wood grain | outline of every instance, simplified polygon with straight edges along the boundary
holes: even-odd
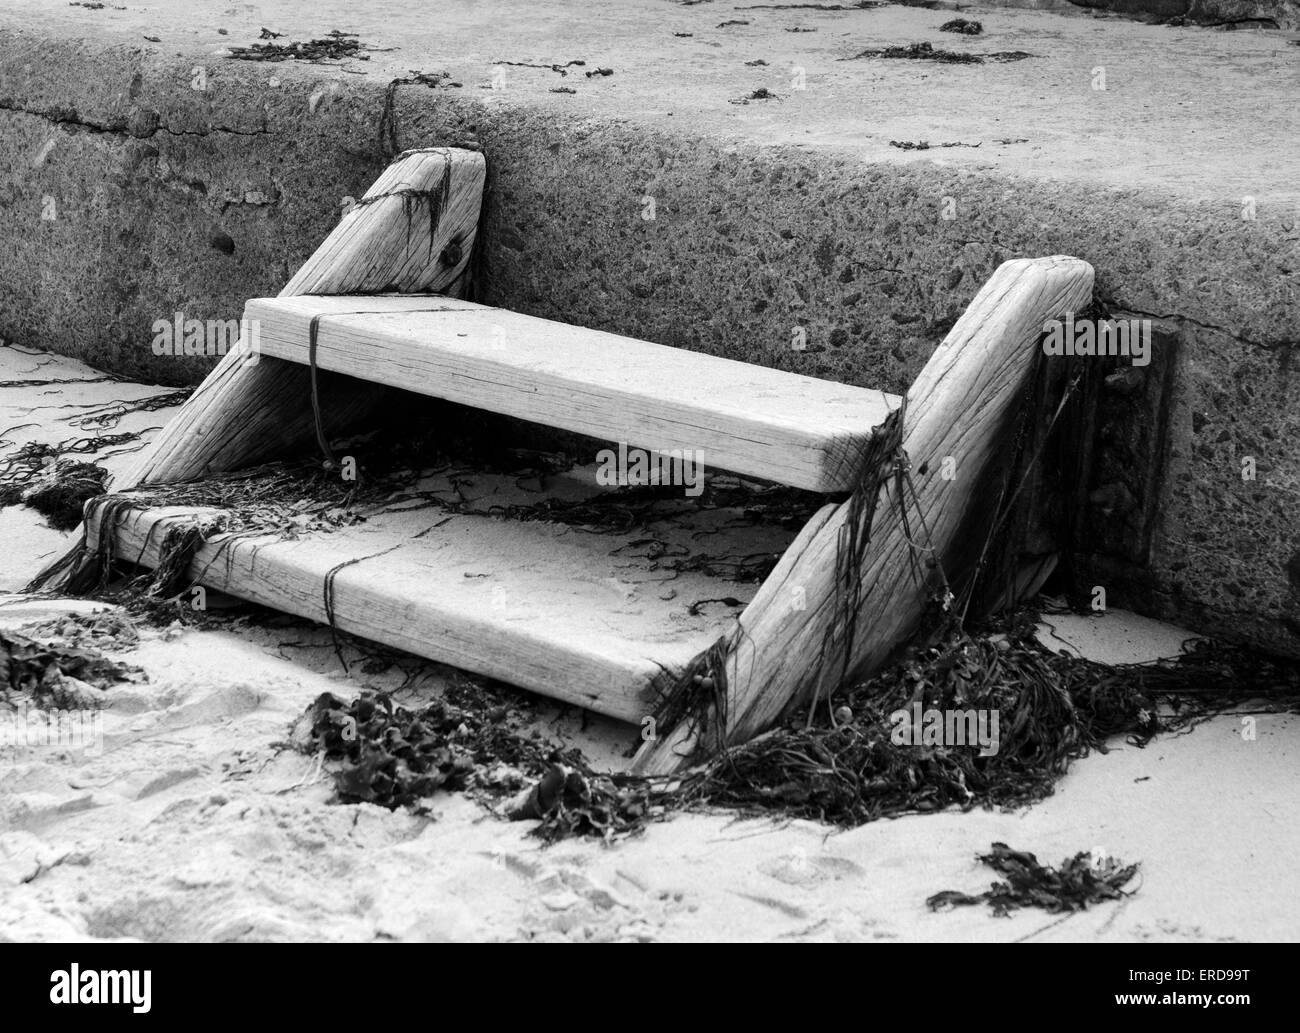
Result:
[[[372,297],[298,297],[250,300],[245,311],[246,322],[259,326],[264,356],[307,363],[311,324],[317,323],[317,367],[554,427],[661,452],[690,451],[710,470],[721,469],[818,492],[846,491],[856,480],[865,446],[874,428],[900,403],[897,396],[461,301],[393,296]]]
[[[431,293],[461,291],[475,239],[485,177],[485,159],[478,152],[441,148],[409,152],[392,163],[285,287],[279,296],[393,291]],[[126,490],[141,484],[198,480],[211,473],[252,466],[310,441],[313,435],[309,374],[302,365],[259,357],[253,362],[242,347],[226,355],[133,466],[112,482],[111,490]],[[330,423],[342,427],[370,411],[385,392],[374,384],[343,384],[336,381]]]
[[[1004,263],[977,295],[908,391],[902,438],[919,498],[911,508],[914,534],[919,510],[928,525],[927,539],[952,579],[962,573],[956,563],[969,560],[972,538],[983,539],[969,521],[970,512],[991,490],[988,478],[1000,458],[995,452],[1031,372],[1045,321],[1082,309],[1091,297],[1094,270],[1085,261],[1061,256]],[[793,546],[738,620],[740,633],[731,633],[722,673],[727,689],[725,715],[712,715],[716,738],[701,742],[697,723],[683,721],[643,747],[634,763],[642,773],[667,773],[691,764],[720,748],[744,742],[770,727],[792,703],[828,693],[839,681],[845,636],[838,636],[823,653],[824,637],[837,619],[837,556],[849,533],[850,503],[826,509]],[[924,608],[939,587],[932,571],[918,581],[912,577],[914,551],[905,534],[891,484],[880,488],[869,550],[860,578],[865,599],[856,617],[849,669],[858,678],[869,673],[918,628]],[[944,457],[954,458],[956,477],[944,479]]]
[[[634,723],[653,713],[659,696],[726,626],[758,586],[710,572],[706,563],[674,569],[662,555],[727,557],[747,552],[781,553],[794,536],[775,520],[758,526],[745,518],[744,504],[684,511],[671,507],[649,525],[597,533],[556,522],[502,518],[508,506],[538,502],[538,494],[513,475],[460,468],[423,481],[422,489],[472,510],[454,513],[435,506],[366,508],[362,522],[329,530],[304,530],[292,541],[277,533],[228,539],[213,532],[189,564],[186,579],[317,622],[326,622],[325,587],[332,583],[332,609],[339,629]],[[108,534],[116,557],[154,567],[168,527],[190,523],[213,528],[220,510],[170,507],[119,511]],[[560,498],[591,498],[602,492],[591,466],[556,477],[550,487]],[[101,511],[92,509],[91,531],[98,534]]]

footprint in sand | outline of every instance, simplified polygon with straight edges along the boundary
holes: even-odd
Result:
[[[807,886],[829,881],[833,881],[863,874],[861,867],[847,859],[824,855],[811,855],[805,851],[797,849],[790,853],[764,862],[759,865],[759,871],[787,884]]]

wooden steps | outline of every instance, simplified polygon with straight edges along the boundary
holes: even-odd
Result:
[[[726,470],[812,491],[837,493],[853,486],[870,433],[900,404],[897,396],[578,327],[449,298],[398,296],[301,296],[249,301],[244,318],[258,329],[262,355],[307,364],[314,323],[317,367],[566,430],[660,452],[691,451],[710,469]]]
[[[993,273],[902,398],[470,304],[445,295],[464,289],[485,169],[478,153],[432,148],[399,157],[278,297],[249,302],[258,351],[227,355],[129,472],[113,483],[112,526],[99,526],[93,499],[84,548],[51,567],[51,579],[78,582],[110,540],[116,554],[156,565],[167,524],[211,520],[211,510],[162,510],[150,485],[178,485],[301,452],[316,436],[385,420],[386,385],[649,450],[703,452],[704,466],[848,497],[797,510],[810,519],[776,538],[747,518],[687,529],[677,548],[780,558],[759,588],[686,568],[676,596],[664,599],[636,582],[654,580],[656,559],[620,573],[616,566],[646,542],[675,540],[672,526],[618,542],[542,522],[505,523],[453,507],[442,523],[414,513],[373,512],[365,525],[275,538],[205,542],[186,571],[192,580],[631,721],[653,718],[635,763],[642,773],[672,772],[760,734],[790,710],[825,698],[847,677],[865,677],[920,628],[924,615],[982,567],[996,530],[993,517],[1014,447],[1012,432],[1040,359],[1043,325],[1089,304],[1094,271],[1086,262],[1065,256],[1007,261]]]

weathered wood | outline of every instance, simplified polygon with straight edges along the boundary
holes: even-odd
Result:
[[[683,511],[674,508],[649,525],[594,535],[557,522],[501,518],[504,507],[538,500],[514,475],[470,472],[461,467],[423,482],[421,487],[472,509],[467,513],[428,507],[367,509],[361,523],[284,540],[280,534],[229,539],[216,535],[199,547],[186,572],[186,580],[319,622],[329,621],[324,601],[328,585],[334,622],[339,629],[636,724],[652,713],[658,696],[684,672],[687,663],[726,628],[736,611],[726,600],[748,601],[758,587],[694,568],[672,570],[661,563],[661,554],[731,556],[747,552],[781,553],[794,535],[775,521],[758,525],[745,518],[743,505]],[[114,556],[156,568],[169,526],[213,526],[220,511],[172,507],[116,511],[111,529],[102,529]],[[601,492],[592,466],[555,477],[550,489],[563,499],[589,498]],[[101,511],[91,508],[90,531],[98,536]]]
[[[474,151],[440,148],[408,152],[386,168],[355,208],[347,214],[281,292],[280,296],[379,292],[458,293],[463,287],[475,238],[485,176],[484,156]],[[303,366],[250,353],[242,337],[239,348],[226,355],[133,466],[112,482],[111,490],[125,490],[140,484],[197,480],[208,474],[252,465],[309,441],[314,432],[309,373]],[[370,410],[384,391],[367,383],[338,393],[329,415],[332,426],[341,426]]]
[[[931,358],[895,416],[897,398],[430,296],[460,290],[472,247],[484,180],[484,161],[476,152],[414,151],[394,163],[274,301],[253,301],[248,310],[264,335],[265,354],[227,356],[132,470],[111,487],[192,480],[266,459],[315,432],[305,355],[315,326],[318,379],[332,421],[365,414],[389,385],[658,451],[703,450],[706,465],[825,491],[853,487],[849,502],[820,509],[736,620],[701,628],[675,619],[666,635],[623,634],[617,626],[631,611],[602,596],[610,554],[598,543],[565,541],[563,528],[541,523],[467,531],[442,521],[435,541],[390,513],[351,528],[294,540],[239,538],[202,543],[188,573],[206,585],[628,720],[661,719],[635,764],[642,773],[669,772],[765,731],[795,701],[820,698],[848,677],[867,674],[918,629],[924,609],[945,587],[940,570],[956,581],[971,573],[986,537],[997,487],[989,482],[1035,358],[1045,321],[1082,308],[1092,292],[1092,267],[1067,257],[1008,262],[997,271]],[[202,514],[111,508],[121,525],[87,528],[87,541],[112,538],[119,553],[156,565],[167,521],[203,519]],[[513,608],[505,615],[484,610],[478,565],[490,566]],[[875,479],[894,458],[894,437],[911,493],[900,500],[896,481]],[[861,541],[873,500],[869,547],[847,564],[850,542]],[[88,556],[76,552],[56,567],[90,568]],[[699,599],[730,604],[730,595],[714,589]]]
[[[259,327],[264,357],[307,363],[312,324],[316,325],[317,367],[553,427],[662,452],[688,451],[708,469],[721,469],[822,493],[848,490],[855,482],[871,431],[900,403],[897,396],[457,300],[402,297],[311,297],[251,300],[244,321]]]
[[[888,482],[880,489],[867,555],[859,573],[864,599],[856,615],[842,627],[837,595],[838,557],[849,541],[852,502],[824,509],[794,544],[739,619],[739,629],[728,635],[719,670],[704,670],[700,676],[719,678],[726,691],[724,714],[705,711],[709,721],[681,720],[641,748],[634,767],[642,773],[667,773],[693,763],[714,750],[746,741],[771,726],[792,703],[832,691],[841,676],[847,626],[854,630],[847,668],[858,677],[872,670],[917,629],[925,606],[939,587],[924,551],[918,555],[905,533],[894,488]],[[907,502],[915,543],[932,548],[951,579],[967,571],[984,536],[970,519],[997,489],[988,483],[1007,424],[1023,394],[1046,321],[1083,308],[1091,296],[1094,270],[1084,261],[1061,256],[1036,260],[1014,260],[1001,266],[939,346],[908,393],[900,445],[909,458],[918,498]],[[954,459],[953,479],[945,479],[945,456]],[[914,561],[926,573],[914,580]]]

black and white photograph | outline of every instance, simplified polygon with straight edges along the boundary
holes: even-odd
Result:
[[[1300,938],[1300,0],[516,0],[0,0],[0,942],[44,967],[5,988],[51,1014],[198,1017],[150,945],[247,944],[214,964],[259,969],[266,945],[335,945],[363,972],[380,962],[356,944],[637,943],[873,943],[880,966],[978,965],[975,945],[1025,944],[1026,982],[1058,978],[1067,944],[1107,972],[1079,978],[1078,1015],[1203,1011],[1229,1023],[1269,1002],[1243,947]]]

